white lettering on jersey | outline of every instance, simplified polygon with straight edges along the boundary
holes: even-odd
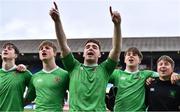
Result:
[[[125,80],[127,78],[125,77],[120,77],[121,80]]]
[[[42,82],[42,79],[37,79],[37,82]]]

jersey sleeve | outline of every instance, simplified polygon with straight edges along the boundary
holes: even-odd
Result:
[[[25,82],[26,86],[30,86],[29,85],[32,75],[32,73],[28,70],[25,72],[26,78]]]
[[[70,78],[69,80],[69,75],[67,71],[65,71],[64,74],[64,80],[66,85],[65,86],[65,90],[68,90],[69,88],[69,82]]]
[[[149,70],[145,70],[143,71],[146,77],[147,78],[151,77],[154,78],[159,77],[159,74],[157,72]]]
[[[118,70],[115,69],[109,79],[109,83],[115,84],[116,74],[117,76]]]
[[[106,71],[109,75],[110,76],[116,67],[117,63],[117,62],[109,58],[107,59],[102,63],[101,62],[101,66],[103,66],[104,67]]]
[[[25,100],[29,101],[33,101],[35,99],[36,95],[35,88],[33,84],[33,77],[32,77],[29,84],[27,92],[25,96]]]
[[[158,72],[152,71],[151,77],[159,77],[159,76]]]
[[[72,53],[70,53],[65,57],[60,59],[62,59],[62,62],[65,68],[68,72],[73,70],[73,69],[78,62],[74,57]]]

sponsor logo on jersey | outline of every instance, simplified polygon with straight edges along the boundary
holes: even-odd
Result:
[[[150,91],[154,92],[156,90],[154,88],[150,88]]]
[[[127,78],[125,77],[120,77],[121,80],[125,80]]]
[[[42,82],[42,79],[38,78],[40,79],[37,79],[37,82]]]

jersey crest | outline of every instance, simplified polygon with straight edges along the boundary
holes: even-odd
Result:
[[[60,82],[60,77],[55,77],[54,80],[57,84],[58,83]]]

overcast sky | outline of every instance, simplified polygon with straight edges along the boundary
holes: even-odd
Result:
[[[122,33],[123,37],[138,37],[161,36],[180,36],[180,0],[55,0],[59,7],[60,13],[64,28],[67,38],[86,38],[93,37],[97,38],[112,37],[113,33],[113,24],[109,12],[109,6],[111,5],[113,10],[117,10],[121,13],[122,23]],[[49,15],[49,11],[53,4],[53,0],[0,0],[0,40],[29,39],[55,39],[55,33],[53,21]]]

